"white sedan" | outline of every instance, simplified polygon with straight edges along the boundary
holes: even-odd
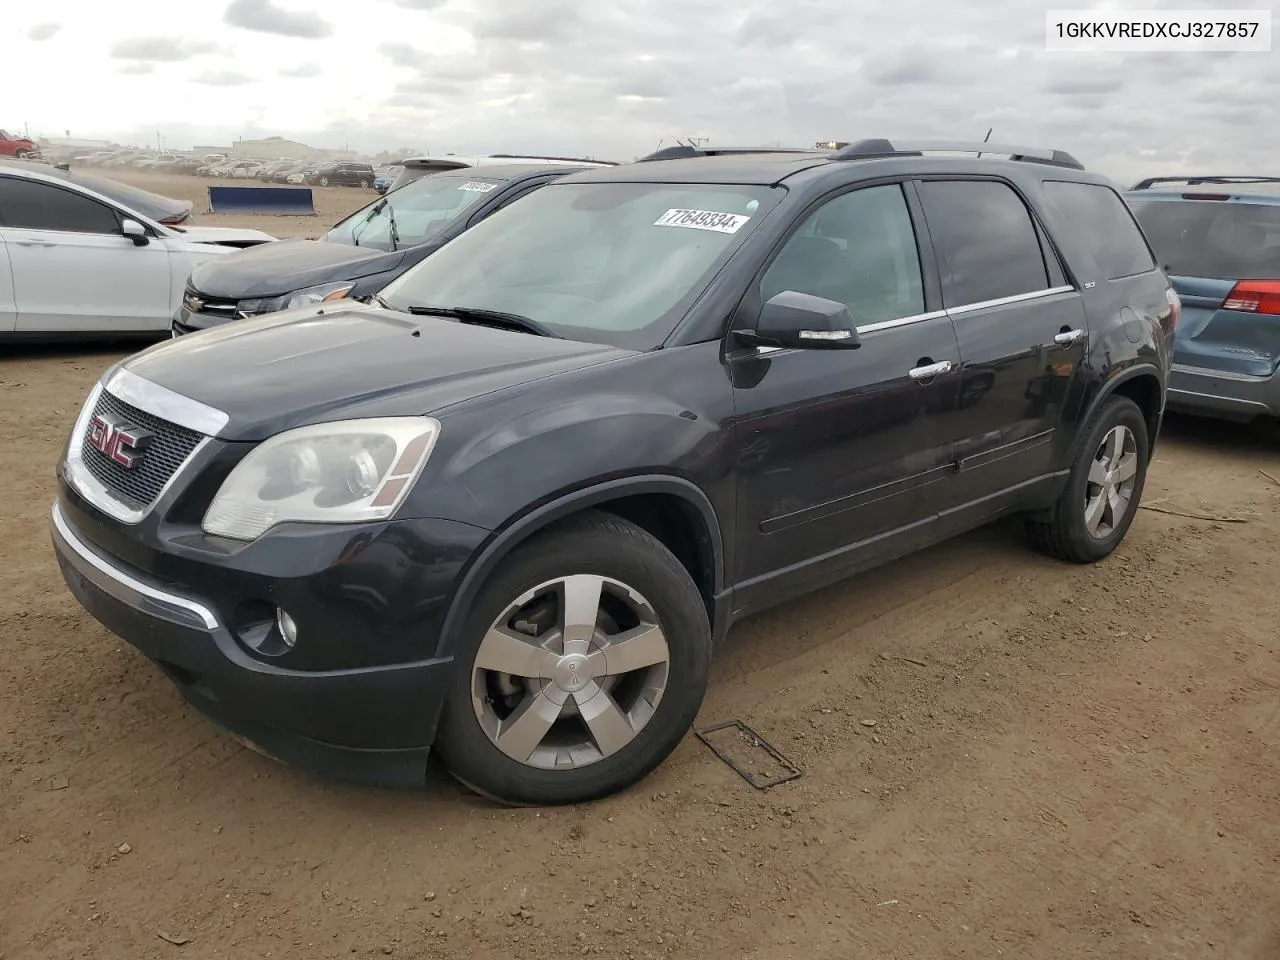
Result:
[[[257,230],[205,227],[166,227],[82,185],[38,172],[0,166],[0,338],[82,334],[123,336],[167,334],[192,269],[206,260],[276,238]]]

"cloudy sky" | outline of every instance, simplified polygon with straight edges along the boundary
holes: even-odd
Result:
[[[679,137],[707,137],[712,144],[809,144],[816,140],[884,136],[979,139],[993,126],[992,140],[1061,147],[1117,179],[1170,171],[1275,172],[1277,139],[1274,106],[1280,83],[1280,44],[1276,53],[1092,54],[1045,53],[1044,20],[1047,6],[1144,9],[1167,5],[1141,0],[1104,4],[988,0],[980,5],[938,0],[315,0],[32,0],[13,4],[5,19],[18,33],[6,43],[5,70],[25,82],[7,84],[0,126],[39,133],[154,144],[159,131],[175,149],[270,134],[369,151],[409,146],[435,152],[520,152],[589,155],[625,160]],[[1249,3],[1201,0],[1182,7],[1237,9]]]

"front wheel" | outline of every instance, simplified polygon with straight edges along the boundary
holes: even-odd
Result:
[[[29,159],[33,155],[31,151],[23,149],[16,150],[15,157],[18,159]]]
[[[366,179],[360,179],[358,184],[360,189],[367,189],[371,183]]]
[[[327,177],[320,177],[319,180],[319,185],[325,187],[329,186],[330,182]]]
[[[1126,397],[1112,397],[1094,414],[1082,432],[1067,483],[1049,521],[1031,521],[1027,528],[1037,548],[1058,559],[1079,563],[1097,562],[1110,554],[1123,539],[1136,515],[1147,473],[1149,450],[1147,423],[1139,407]]]
[[[661,764],[691,727],[705,693],[710,656],[710,628],[705,604],[687,571],[665,546],[642,529],[608,514],[585,514],[517,549],[494,573],[475,601],[456,656],[458,669],[441,720],[436,746],[451,774],[474,791],[508,804],[559,804],[584,802],[610,795],[637,782]]]

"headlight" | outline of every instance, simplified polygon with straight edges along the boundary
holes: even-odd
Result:
[[[264,442],[241,461],[224,481],[202,521],[205,533],[246,541],[254,540],[273,526],[287,522],[345,523],[386,519],[401,505],[432,451],[440,428],[438,421],[423,416],[343,421],[288,430]]]
[[[238,312],[245,316],[257,316],[288,309],[324,302],[334,301],[346,298],[355,286],[355,282],[339,281],[302,289],[281,297],[246,300],[240,301],[237,305]]]

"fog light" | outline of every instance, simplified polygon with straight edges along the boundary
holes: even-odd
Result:
[[[297,638],[297,629],[296,624],[291,616],[281,608],[277,608],[276,623],[277,629],[286,646],[290,648],[294,648]]]

